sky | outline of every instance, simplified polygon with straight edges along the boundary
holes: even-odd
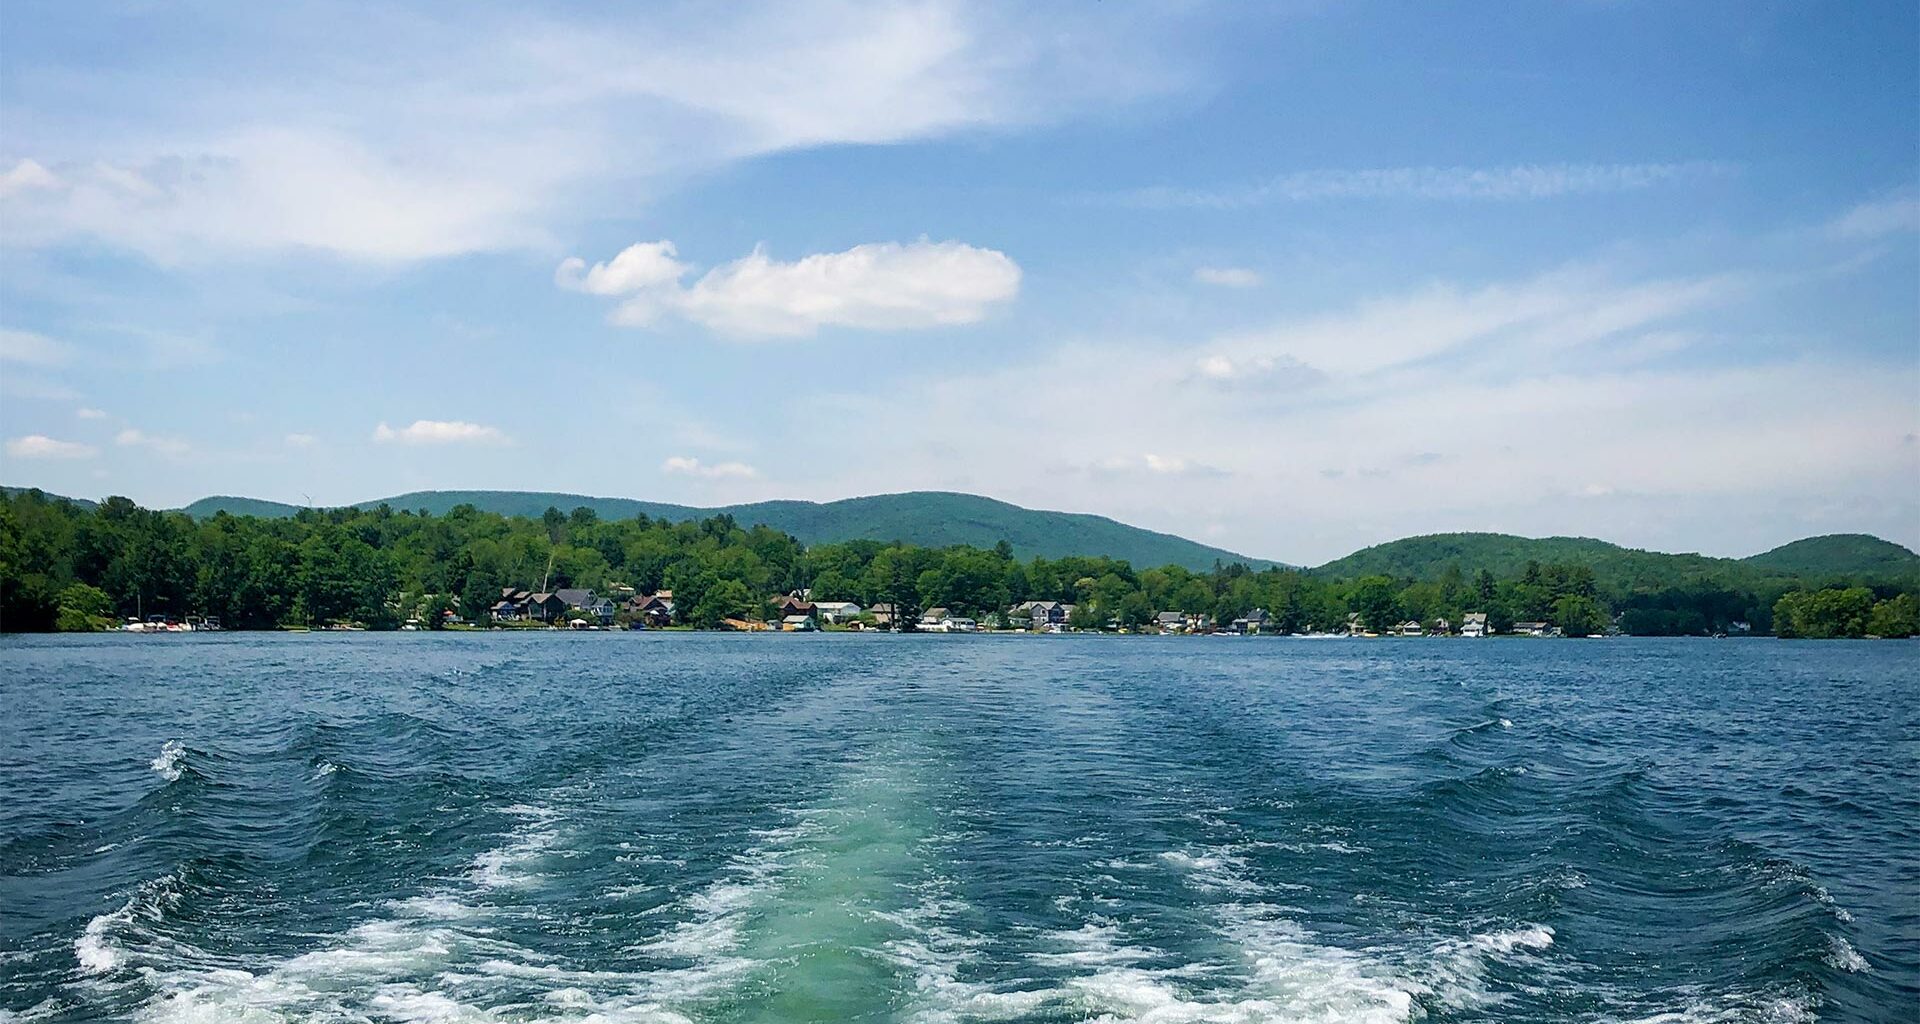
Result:
[[[1744,556],[1805,535],[1865,531],[1920,548],[1920,6],[1895,2],[1203,3],[597,4],[15,3],[0,18],[0,482],[171,508],[214,493],[328,506],[430,488],[549,490],[705,505],[940,489],[1111,517],[1260,557],[1311,565],[1396,536],[1458,530],[1589,536],[1655,549]]]

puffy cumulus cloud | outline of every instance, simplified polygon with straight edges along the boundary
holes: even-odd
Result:
[[[687,270],[686,265],[678,261],[674,244],[668,240],[635,244],[617,254],[614,259],[588,267],[585,261],[577,257],[564,260],[556,270],[554,282],[562,288],[599,295],[619,295],[676,284]]]
[[[1263,283],[1263,278],[1259,273],[1250,269],[1231,267],[1200,267],[1195,269],[1193,276],[1196,282],[1215,286],[1235,288],[1253,288]]]
[[[65,345],[37,332],[9,329],[0,329],[0,361],[25,365],[47,367],[60,365],[68,361],[70,353]]]
[[[404,261],[549,244],[554,227],[590,220],[612,193],[640,202],[687,176],[761,155],[820,145],[888,143],[1039,123],[1186,88],[1166,45],[1178,12],[1131,16],[941,0],[879,7],[826,0],[766,0],[736,5],[724,20],[678,5],[534,12],[523,8],[361,9],[348,19],[305,5],[257,5],[241,13],[176,10],[178,33],[140,32],[140,12],[99,12],[101,30],[120,40],[112,61],[75,65],[69,48],[42,42],[31,19],[11,26],[10,66],[24,80],[85,80],[87,88],[30,90],[9,107],[10,153],[26,157],[0,169],[6,245],[33,246],[100,241],[170,262],[233,258],[251,253],[319,253],[355,261]]]
[[[143,448],[153,452],[171,457],[181,457],[191,452],[191,447],[185,440],[169,437],[150,435],[138,429],[129,428],[121,431],[114,438],[116,444],[123,447]]]
[[[384,421],[378,424],[372,434],[373,440],[380,443],[397,443],[415,445],[469,443],[503,443],[507,441],[505,433],[495,427],[462,421],[439,421],[421,419],[399,429],[392,428]]]
[[[671,474],[692,476],[710,479],[751,479],[758,477],[758,471],[752,466],[736,461],[708,464],[695,457],[674,456],[666,459],[661,466],[662,471]]]
[[[914,329],[974,323],[1018,294],[1021,268],[1004,253],[955,241],[932,242],[924,239],[911,243],[869,243],[841,252],[813,254],[791,262],[777,261],[758,248],[748,256],[712,269],[689,285],[679,283],[686,271],[670,241],[650,242],[629,247],[612,260],[589,267],[583,259],[571,258],[558,267],[555,280],[563,287],[595,294],[625,296],[611,318],[628,327],[652,324],[665,312],[677,315],[725,335],[743,338],[805,337],[826,326],[871,329]]]
[[[59,440],[38,433],[8,440],[5,446],[6,453],[12,458],[54,460],[91,459],[100,453],[96,447],[84,443]]]

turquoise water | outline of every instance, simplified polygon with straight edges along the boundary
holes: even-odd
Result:
[[[4,639],[0,660],[0,1019],[207,1021],[1648,1021],[1914,1020],[1920,1001],[1920,644],[1758,641],[1322,641],[1274,639],[683,634],[239,635]]]

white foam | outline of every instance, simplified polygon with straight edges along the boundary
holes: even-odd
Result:
[[[1218,960],[1187,961],[1133,938],[1125,921],[1096,915],[1075,928],[1043,933],[1038,940],[1048,948],[1027,953],[1030,963],[1077,972],[1055,982],[957,983],[934,990],[939,998],[913,1019],[930,1022],[1007,1019],[1041,1014],[1104,1022],[1143,1021],[1155,1024],[1238,1024],[1255,1022],[1369,1024],[1406,1024],[1414,1015],[1413,994],[1419,987],[1361,953],[1319,943],[1304,928],[1285,917],[1286,908],[1255,900],[1212,905],[1212,928],[1232,955]],[[1242,874],[1245,862],[1228,848],[1163,852],[1158,861],[1182,872],[1193,889],[1212,893],[1261,893],[1267,889]]]
[[[121,953],[108,934],[109,927],[126,922],[129,912],[126,907],[111,914],[104,914],[92,918],[81,935],[75,942],[75,954],[83,970],[92,974],[105,974],[115,969],[121,961]]]
[[[1831,967],[1852,973],[1863,973],[1871,970],[1868,961],[1844,938],[1837,936],[1829,936],[1830,950],[1825,960]]]
[[[1735,994],[1709,999],[1698,999],[1681,1007],[1635,1018],[1603,1018],[1608,1024],[1812,1024],[1818,1020],[1815,997],[1807,995],[1756,996],[1744,994]]]
[[[1545,949],[1553,944],[1555,933],[1550,926],[1530,925],[1522,928],[1474,935],[1470,941],[1474,946],[1498,953],[1509,953],[1519,949]]]
[[[481,853],[474,858],[470,875],[475,882],[484,888],[495,889],[525,888],[540,884],[544,877],[531,867],[542,861],[559,838],[557,830],[544,827],[556,817],[556,813],[546,809],[518,805],[506,809],[506,813],[529,819],[533,823],[516,830],[511,841],[504,846]]]
[[[149,767],[169,782],[178,781],[182,774],[182,765],[186,756],[186,748],[182,742],[176,739],[165,741],[158,755],[154,758]]]
[[[1527,964],[1542,951],[1552,947],[1555,933],[1550,926],[1526,924],[1517,927],[1477,933],[1464,938],[1443,938],[1423,952],[1407,951],[1407,974],[1423,983],[1425,990],[1449,1007],[1464,1008],[1484,1006],[1502,1001],[1506,997],[1490,990],[1485,980],[1490,961]]]

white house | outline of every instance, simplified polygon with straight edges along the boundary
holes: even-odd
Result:
[[[1463,637],[1481,638],[1489,635],[1488,620],[1488,614],[1476,612],[1477,613],[1468,613],[1464,616],[1459,635]]]
[[[856,617],[861,613],[862,609],[857,603],[849,602],[822,601],[814,603],[816,614],[826,621],[836,623],[846,622]]]

